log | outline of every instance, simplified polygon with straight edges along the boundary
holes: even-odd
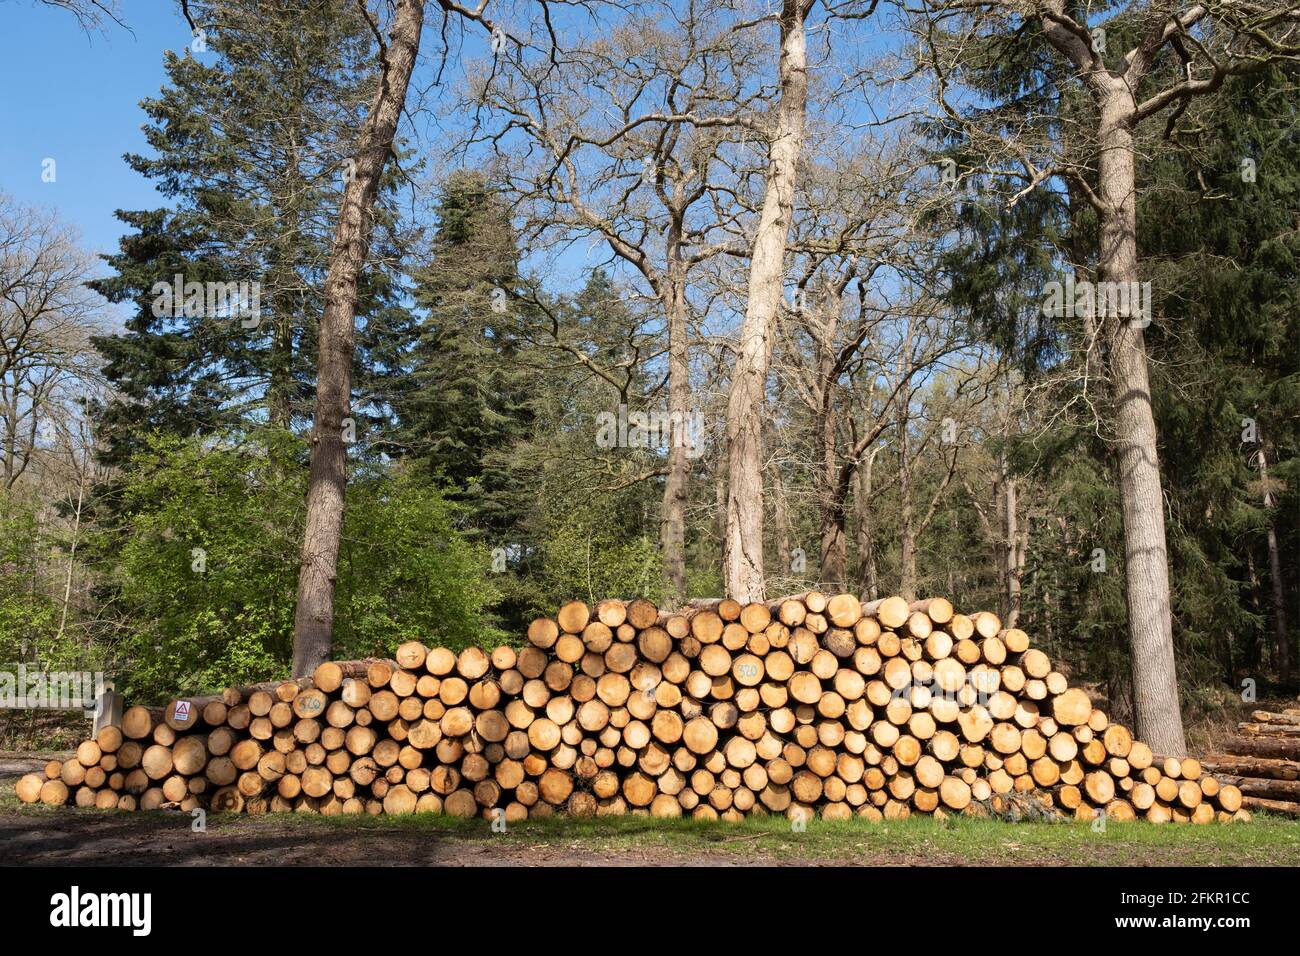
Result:
[[[312,686],[330,695],[340,688],[345,680],[364,680],[373,659],[348,661],[327,661],[317,667],[311,677]]]
[[[1257,737],[1238,737],[1227,738],[1219,744],[1223,752],[1238,756],[1257,757],[1288,760],[1300,760],[1300,739],[1281,739]]]
[[[43,775],[29,773],[21,777],[16,786],[16,794],[23,803],[34,803],[41,800],[42,790],[47,780]]]
[[[392,659],[325,663],[310,678],[231,688],[218,697],[187,697],[188,714],[132,708],[133,732],[104,732],[78,746],[76,757],[18,781],[19,799],[136,808],[210,804],[249,813],[289,811],[327,815],[428,812],[521,819],[563,812],[578,816],[637,814],[733,821],[750,814],[781,813],[793,819],[901,819],[913,813],[969,813],[1046,803],[1083,820],[1103,810],[1111,817],[1195,822],[1246,818],[1243,800],[1291,802],[1298,794],[1300,758],[1244,753],[1225,757],[1247,772],[1211,777],[1194,758],[1159,760],[1063,677],[1021,629],[1003,628],[996,614],[960,615],[941,597],[908,603],[895,596],[864,605],[855,595],[812,593],[762,602],[696,601],[672,613],[644,601],[571,602],[529,625],[527,646],[459,651],[406,641]],[[1300,724],[1259,710],[1239,737],[1248,746],[1287,744],[1269,729]]]
[[[1253,737],[1273,737],[1285,739],[1293,739],[1300,738],[1300,725],[1295,725],[1268,723],[1240,722],[1237,727],[1238,733],[1244,736]]]
[[[214,793],[210,803],[210,809],[214,812],[226,812],[239,813],[244,809],[245,803],[244,795],[235,787],[221,787]]]
[[[1293,817],[1300,817],[1300,802],[1268,799],[1257,797],[1243,797],[1240,805],[1248,810],[1270,812]]]
[[[179,774],[186,776],[193,776],[199,774],[203,769],[207,762],[209,754],[205,739],[200,736],[189,735],[178,739],[171,749],[171,757],[174,770]]]
[[[954,612],[953,604],[941,596],[913,602],[909,605],[909,609],[914,612],[918,612],[926,614],[934,624],[939,625],[947,624],[952,620]]]
[[[534,646],[543,649],[548,649],[554,645],[559,636],[559,627],[554,620],[547,618],[537,618],[532,621],[527,631],[527,638]]]
[[[1074,688],[1068,690],[1054,698],[1052,702],[1052,714],[1057,723],[1063,726],[1070,727],[1081,725],[1086,723],[1092,711],[1092,703],[1086,692],[1080,689]]]
[[[1219,775],[1219,784],[1230,784],[1236,786],[1244,796],[1290,801],[1300,801],[1300,780],[1284,780],[1244,777],[1233,775]]]
[[[894,630],[905,624],[911,612],[908,602],[901,597],[895,595],[870,602],[862,605],[861,611],[863,616],[876,618],[884,628]]]
[[[1251,777],[1270,778],[1280,780],[1300,780],[1300,760],[1291,760],[1276,758],[1262,758],[1217,754],[1206,757],[1202,762],[1204,769],[1210,773]]]
[[[121,725],[123,734],[128,738],[134,740],[144,740],[151,736],[157,719],[161,719],[161,713],[142,706],[134,706],[129,708],[123,713]]]
[[[166,725],[178,733],[186,732],[199,726],[203,721],[204,708],[212,704],[224,704],[221,695],[209,695],[205,696],[172,699],[163,710],[163,719]]]

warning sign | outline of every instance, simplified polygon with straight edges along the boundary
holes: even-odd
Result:
[[[189,721],[191,710],[191,705],[189,701],[180,700],[175,702],[174,708],[173,719],[180,721]]]

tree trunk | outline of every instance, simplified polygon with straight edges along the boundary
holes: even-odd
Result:
[[[896,410],[897,454],[899,472],[900,516],[899,523],[900,553],[900,569],[899,594],[908,601],[915,600],[916,582],[916,534],[913,495],[912,464],[909,454],[910,385],[905,381],[910,371],[906,357],[910,350],[911,331],[910,324],[906,343],[900,354],[898,374],[904,378],[904,383],[899,391]]]
[[[351,387],[358,277],[366,258],[380,178],[389,156],[418,51],[424,13],[423,0],[398,0],[377,92],[361,131],[352,174],[345,187],[335,232],[325,288],[325,305],[320,327],[318,369],[304,537],[295,615],[293,675],[308,675],[329,656],[332,640],[334,594],[346,485],[345,420],[350,412]]]
[[[779,83],[781,91],[776,127],[769,149],[769,169],[763,206],[753,245],[748,284],[748,298],[728,401],[727,428],[730,467],[723,563],[725,589],[729,596],[743,602],[764,598],[762,440],[764,398],[774,332],[782,298],[786,244],[792,216],[798,162],[803,142],[807,89],[807,60],[804,28],[805,0],[785,0],[780,19]]]
[[[719,463],[714,479],[715,515],[715,526],[722,552],[725,555],[727,527],[727,498],[728,488],[729,462],[725,455]]]
[[[847,497],[852,479],[852,471],[844,473],[838,463],[838,420],[835,406],[837,385],[835,339],[842,303],[840,294],[832,287],[819,303],[822,313],[822,327],[826,332],[819,345],[817,384],[817,392],[820,402],[817,412],[817,430],[821,453],[821,465],[817,479],[820,517],[820,557],[821,581],[824,587],[837,591],[843,590],[846,582],[847,546],[845,529]]]
[[[1263,505],[1268,516],[1267,543],[1272,589],[1275,644],[1275,661],[1280,683],[1284,686],[1289,685],[1291,677],[1290,656],[1286,620],[1285,595],[1278,541],[1273,513],[1273,498],[1268,486],[1267,456],[1269,449],[1267,445],[1262,445],[1259,455],[1261,480],[1265,488]]]
[[[294,379],[294,329],[296,324],[306,320],[302,304],[305,294],[297,265],[298,244],[301,240],[299,198],[310,193],[300,166],[300,153],[297,142],[297,131],[306,121],[303,91],[299,87],[295,92],[291,114],[294,121],[281,129],[285,138],[281,161],[283,173],[272,209],[275,221],[276,234],[272,249],[273,260],[269,272],[272,297],[272,321],[270,351],[270,369],[267,397],[268,420],[273,427],[286,431],[292,428]]]
[[[876,599],[878,590],[878,575],[875,556],[871,502],[873,470],[876,451],[873,450],[858,467],[855,487],[856,541],[858,564],[857,580],[864,600],[871,601]]]
[[[669,374],[668,379],[669,411],[672,433],[667,454],[667,469],[660,518],[660,542],[665,580],[673,605],[680,604],[686,597],[685,528],[690,463],[688,443],[692,440],[702,440],[702,436],[692,436],[688,430],[690,398],[686,287],[684,269],[680,259],[680,246],[674,237],[669,239],[668,293],[665,302],[668,331]]]
[[[1245,549],[1248,589],[1251,600],[1248,605],[1257,613],[1262,613],[1264,606],[1262,590],[1255,559],[1255,551],[1253,546],[1248,545]],[[1256,630],[1254,638],[1246,648],[1241,664],[1244,670],[1249,671],[1259,667],[1264,660],[1266,636],[1262,630]]]
[[[835,498],[824,507],[822,519],[821,548],[821,580],[824,587],[831,590],[840,591],[844,589],[846,577],[847,547],[845,531],[845,511],[843,499]]]
[[[1170,591],[1164,520],[1164,508],[1143,330],[1127,316],[1100,317],[1109,327],[1109,373],[1125,540],[1125,566],[1137,733],[1159,753],[1181,756],[1185,751],[1172,637]],[[1104,207],[1101,214],[1099,272],[1102,282],[1131,283],[1138,281],[1133,133],[1127,118],[1133,108],[1132,93],[1114,92],[1102,105],[1098,193]]]
[[[68,549],[68,559],[65,573],[59,623],[55,638],[55,647],[59,646],[65,632],[70,608],[72,587],[75,571],[81,521],[83,515],[84,495],[86,488],[86,475],[90,465],[88,450],[83,451],[81,465],[77,467],[78,479],[77,501],[73,513],[73,521]]]
[[[1017,482],[1010,474],[1006,457],[1004,453],[998,457],[1001,491],[1001,508],[1003,523],[1003,568],[1005,592],[1004,622],[1008,628],[1017,627],[1021,608],[1021,537],[1018,520]]]
[[[776,529],[776,541],[779,561],[782,569],[782,576],[794,574],[792,559],[791,529],[785,491],[779,467],[774,464],[772,484],[773,490],[773,516]]]

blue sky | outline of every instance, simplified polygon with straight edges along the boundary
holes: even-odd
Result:
[[[163,51],[181,48],[190,41],[189,30],[175,4],[161,0],[124,0],[121,7],[132,33],[115,25],[88,37],[70,14],[25,0],[4,0],[0,5],[0,112],[0,189],[25,203],[49,206],[81,230],[84,246],[94,252],[113,251],[124,228],[114,217],[114,210],[152,208],[161,203],[151,184],[124,164],[122,154],[145,149],[139,100],[158,92],[163,82]],[[42,182],[42,160],[55,159],[56,182]]]
[[[0,75],[5,93],[0,99],[0,122],[6,134],[0,140],[0,189],[23,203],[52,207],[62,219],[80,229],[83,246],[94,253],[114,252],[125,227],[113,216],[117,209],[149,209],[165,204],[148,180],[131,170],[122,159],[124,153],[146,151],[139,100],[157,94],[164,81],[163,54],[167,49],[180,50],[191,42],[190,32],[174,0],[121,0],[121,11],[129,29],[112,24],[89,37],[70,14],[30,0],[0,0]],[[604,260],[609,250],[582,242],[558,254],[544,268],[553,283],[577,285],[596,262]],[[486,47],[478,29],[452,31],[458,40],[444,82],[456,83],[464,57],[482,55]],[[438,121],[424,113],[407,132],[432,156],[446,136]],[[42,164],[47,158],[56,161],[55,182],[42,181]],[[884,41],[869,30],[865,46],[873,48]],[[435,34],[429,34],[429,57],[435,56]]]

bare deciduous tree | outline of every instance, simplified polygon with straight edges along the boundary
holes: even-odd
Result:
[[[91,334],[102,330],[102,300],[84,286],[93,275],[91,257],[78,248],[75,233],[46,211],[23,207],[0,193],[0,484],[9,489],[24,475],[42,445],[51,447],[65,423],[76,418],[75,408],[96,376],[95,352],[90,343]]]
[[[689,282],[696,267],[718,254],[740,252],[726,231],[741,212],[719,196],[718,174],[730,175],[727,145],[750,134],[753,105],[761,103],[764,91],[747,89],[749,48],[724,7],[690,4],[670,16],[663,7],[630,13],[596,37],[569,44],[561,65],[528,62],[524,49],[499,51],[490,73],[476,86],[475,97],[504,119],[494,130],[473,130],[468,141],[514,146],[508,135],[514,130],[526,136],[528,162],[503,174],[526,213],[524,235],[541,241],[567,243],[578,237],[600,240],[639,277],[662,313],[666,342],[669,433],[664,466],[645,477],[664,477],[659,539],[667,587],[676,600],[686,593],[686,523],[691,451],[686,426],[692,411],[690,344],[693,313]]]

